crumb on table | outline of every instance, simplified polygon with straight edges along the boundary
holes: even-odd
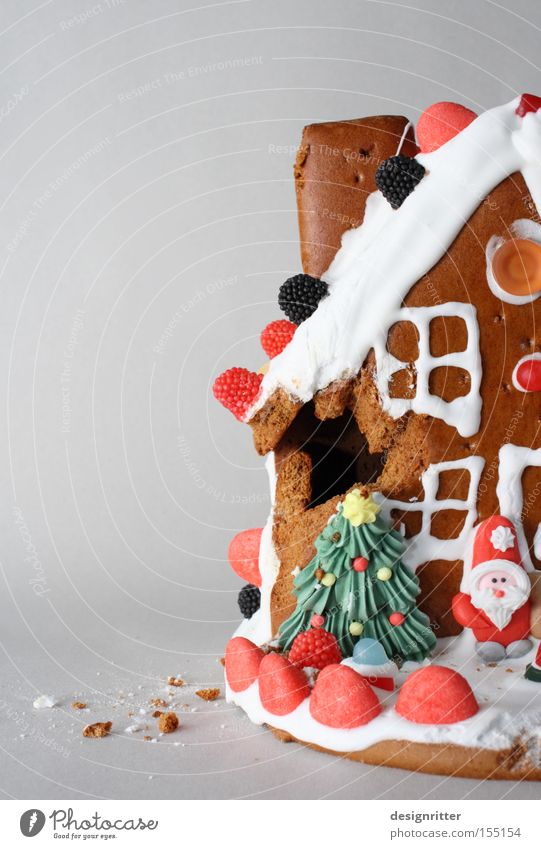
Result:
[[[111,720],[106,722],[98,722],[85,726],[82,733],[84,737],[97,738],[101,738],[109,735],[112,725]]]
[[[206,701],[213,701],[217,699],[221,694],[220,688],[207,688],[196,691],[195,695],[202,699]]]
[[[167,683],[169,686],[180,687],[184,686],[185,682],[182,678],[174,676],[169,676],[167,679]]]
[[[81,710],[86,708],[88,704],[80,701],[73,701],[71,707],[77,710]]]
[[[163,733],[170,733],[174,731],[178,728],[179,724],[179,720],[177,716],[174,712],[161,713],[158,719],[158,724],[159,730]]]
[[[150,699],[150,704],[155,707],[166,707],[167,703],[164,699],[160,698],[154,698]]]

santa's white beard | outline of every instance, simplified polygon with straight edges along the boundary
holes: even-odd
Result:
[[[514,612],[521,607],[528,600],[528,593],[517,587],[509,587],[505,589],[505,596],[501,598],[494,597],[492,588],[488,587],[481,590],[474,588],[471,594],[472,604],[477,608],[483,611],[490,620],[491,620],[498,630],[502,630],[509,622]]]

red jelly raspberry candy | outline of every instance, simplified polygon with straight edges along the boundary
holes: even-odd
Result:
[[[293,641],[289,654],[290,661],[299,667],[313,667],[321,670],[330,664],[340,663],[342,659],[342,654],[335,636],[321,627],[315,627],[309,630],[299,633]]]
[[[264,657],[264,652],[251,641],[243,637],[233,637],[227,644],[225,656],[225,668],[228,685],[235,692],[240,692],[246,690],[257,679],[261,662]]]
[[[259,393],[263,375],[254,373],[244,368],[233,367],[221,374],[214,382],[213,391],[216,399],[234,414],[237,419],[244,421],[246,414],[255,401]]]
[[[310,699],[310,712],[313,718],[324,725],[335,728],[355,728],[366,724],[378,716],[382,709],[378,699],[367,681],[350,667],[335,664],[326,667],[319,674]]]
[[[261,334],[260,338],[261,344],[265,352],[271,359],[281,353],[291,340],[298,326],[287,320],[283,319],[274,321],[267,325]]]
[[[478,116],[474,112],[459,104],[450,102],[438,102],[427,108],[420,117],[416,128],[417,140],[422,153],[428,153],[436,150],[451,139],[470,124]]]
[[[262,528],[251,528],[243,531],[239,533],[231,540],[228,551],[228,559],[231,566],[237,575],[245,581],[259,587],[261,586],[261,577],[259,569],[259,552],[262,532]]]
[[[310,690],[306,676],[302,671],[291,663],[285,656],[272,652],[264,657],[259,668],[259,692],[262,705],[271,714],[281,716],[291,713],[310,695]]]
[[[414,723],[435,725],[457,723],[470,718],[478,712],[479,707],[471,688],[466,679],[456,671],[442,666],[432,665],[418,670],[410,675],[401,688],[396,705],[396,710],[402,717]]]

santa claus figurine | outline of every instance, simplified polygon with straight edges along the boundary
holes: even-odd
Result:
[[[534,646],[529,638],[531,629],[530,580],[522,565],[514,526],[506,517],[493,516],[480,524],[475,530],[471,568],[464,576],[461,591],[453,598],[452,605],[453,615],[458,623],[472,630],[475,637],[477,654],[486,663],[522,657]]]

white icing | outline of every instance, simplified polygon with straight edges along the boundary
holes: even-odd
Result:
[[[388,693],[379,689],[374,690],[385,708],[381,715],[366,725],[353,729],[333,729],[314,720],[309,711],[309,699],[305,700],[296,710],[284,717],[274,716],[264,709],[260,702],[257,681],[244,692],[234,693],[226,686],[227,700],[243,708],[253,722],[257,724],[266,723],[289,733],[301,740],[339,752],[358,751],[385,740],[405,740],[424,743],[446,743],[497,750],[508,748],[519,737],[533,753],[537,749],[541,731],[541,685],[525,680],[523,674],[526,662],[533,659],[534,653],[517,660],[505,660],[503,665],[492,668],[481,665],[474,651],[474,638],[468,630],[458,637],[438,641],[436,662],[455,669],[465,676],[473,688],[480,707],[479,713],[467,721],[448,725],[426,725],[411,723],[399,716],[393,708],[399,691]],[[410,672],[403,669],[397,674],[398,684],[402,683]]]
[[[406,364],[389,353],[386,346],[387,334],[378,337],[374,344],[376,359],[376,383],[382,403],[382,408],[396,419],[411,410],[418,414],[426,414],[443,420],[448,424],[455,427],[463,437],[471,436],[479,430],[482,400],[479,392],[482,372],[479,345],[479,331],[475,308],[470,304],[449,302],[438,306],[400,309],[393,317],[391,324],[400,321],[408,321],[414,324],[419,334],[418,357],[414,364],[416,372],[416,392],[412,399],[391,398],[389,394],[389,381],[396,372],[404,369]],[[459,317],[465,322],[467,333],[467,346],[464,351],[448,353],[438,357],[432,355],[430,349],[430,323],[434,318],[443,316]],[[432,370],[439,367],[458,367],[470,373],[470,388],[467,394],[447,402],[430,392],[429,381]]]
[[[395,679],[398,671],[397,665],[391,660],[378,665],[370,664],[360,664],[351,657],[350,657],[343,660],[342,664],[350,667],[363,676],[372,677],[385,677]]]
[[[522,512],[524,508],[524,498],[522,486],[522,477],[524,470],[531,466],[541,467],[541,448],[534,449],[521,445],[514,445],[510,443],[501,447],[499,453],[500,466],[496,491],[500,505],[500,513],[512,521],[516,529],[519,548],[524,568],[529,572],[534,568],[522,526]]]
[[[541,353],[532,353],[525,356],[518,361],[513,371],[512,377],[512,381],[513,385],[517,390],[528,394],[531,390],[526,389],[518,382],[517,377],[517,373],[519,368],[525,361],[532,360],[541,360]]]
[[[404,502],[392,499],[386,499],[378,492],[374,496],[381,505],[383,516],[390,522],[392,510],[421,512],[422,519],[420,532],[407,540],[407,547],[403,557],[404,563],[413,571],[423,563],[434,560],[462,560],[470,540],[470,532],[477,518],[477,495],[480,478],[485,462],[484,458],[476,455],[459,460],[430,464],[421,477],[424,494],[423,500],[415,502]],[[444,510],[456,510],[467,514],[462,529],[455,539],[439,539],[431,534],[431,525],[433,514]],[[450,470],[467,471],[469,475],[468,491],[465,499],[452,498],[437,499],[440,473]]]
[[[534,554],[537,559],[541,560],[541,523],[539,523],[534,538]]]
[[[490,541],[494,549],[498,551],[504,552],[513,547],[514,543],[515,537],[512,531],[509,527],[503,525],[499,525],[491,532]]]
[[[509,103],[485,112],[446,144],[431,153],[417,155],[427,173],[398,210],[393,210],[378,192],[368,198],[363,226],[345,233],[342,246],[324,277],[329,284],[329,294],[310,318],[299,326],[293,339],[280,355],[274,358],[263,380],[261,393],[247,418],[263,405],[278,386],[305,403],[334,380],[357,374],[368,352],[378,338],[384,337],[410,288],[439,261],[480,203],[506,177],[518,171],[522,172],[536,206],[541,209],[541,167],[539,163],[541,144],[541,113],[528,113],[522,118],[515,113],[519,97]]]
[[[487,280],[489,287],[494,295],[502,301],[515,305],[521,305],[530,303],[538,298],[541,294],[541,292],[523,296],[514,295],[501,288],[493,274],[492,267],[493,258],[496,251],[507,240],[500,236],[492,236],[487,243],[486,252],[486,268]],[[541,245],[541,225],[530,219],[520,219],[513,222],[509,228],[512,237],[523,239],[528,239]]]
[[[260,588],[261,596],[259,610],[249,619],[244,619],[235,632],[234,636],[244,636],[258,645],[270,642],[273,636],[271,621],[271,592],[279,571],[280,563],[272,539],[276,482],[276,477],[274,453],[272,451],[266,458],[265,465],[269,478],[271,505],[270,513],[261,537],[259,555],[259,569],[261,577],[261,584]]]

